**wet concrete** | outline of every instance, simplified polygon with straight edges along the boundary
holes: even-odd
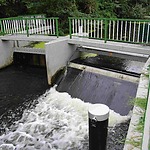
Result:
[[[86,53],[84,57],[84,53],[82,54],[81,52],[82,57],[74,60],[72,62],[76,63],[90,66],[94,67],[108,70],[116,72],[120,72],[120,73],[134,76],[139,77],[141,73],[141,71],[145,63],[145,62],[136,61],[123,58],[114,57],[110,56],[98,55],[94,57],[85,57],[86,55]]]
[[[102,103],[107,105],[116,112],[122,115],[127,115],[132,108],[132,106],[128,104],[130,100],[135,97],[138,84],[110,77],[107,77],[99,74],[78,70],[79,69],[68,68],[67,73],[67,74],[58,85],[57,90],[63,92],[67,92],[73,97],[79,98],[83,100],[84,102],[97,103]]]

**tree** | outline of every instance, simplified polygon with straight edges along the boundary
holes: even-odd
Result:
[[[15,16],[22,15],[27,12],[27,9],[24,2],[21,0],[0,0],[0,15],[1,19],[3,17],[11,17]]]
[[[91,14],[95,14],[95,12],[98,12],[98,1],[96,0],[77,0],[76,3],[77,6],[80,12],[81,11],[82,13]]]

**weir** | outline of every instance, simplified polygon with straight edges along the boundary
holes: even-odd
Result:
[[[139,45],[139,49],[136,49],[137,46],[131,46],[129,51],[129,45],[118,44],[118,46],[115,44],[109,43],[104,47],[105,43],[100,43],[92,39],[88,40],[84,40],[80,38],[77,38],[69,40],[67,37],[56,39],[51,38],[51,42],[45,43],[45,48],[44,49],[25,47],[31,39],[33,43],[33,39],[26,37],[26,41],[10,41],[10,51],[13,55],[13,52],[18,53],[36,54],[41,55],[41,54],[45,57],[48,82],[50,85],[54,84],[54,81],[57,80],[58,74],[60,71],[67,67],[67,74],[59,84],[58,91],[63,91],[67,92],[74,97],[77,97],[81,99],[86,102],[95,103],[102,103],[107,104],[110,108],[123,115],[127,115],[131,109],[131,106],[128,105],[130,99],[134,98],[136,94],[136,90],[138,85],[138,78],[141,72],[137,73],[133,72],[137,69],[133,69],[125,70],[114,70],[118,66],[122,64],[116,63],[112,69],[112,65],[106,68],[102,66],[103,61],[98,58],[94,60],[99,61],[97,65],[96,62],[90,62],[83,60],[78,60],[83,52],[90,53],[95,53],[97,57],[103,55],[108,56],[108,59],[114,57],[116,60],[119,55],[120,58],[133,60],[138,63],[138,67],[142,68],[143,64],[147,59],[149,50],[144,49],[148,47],[144,47],[142,51]],[[2,38],[2,43],[8,43],[7,41]],[[120,50],[118,49],[121,47],[127,51]],[[95,65],[100,69],[94,69]],[[140,48],[140,54],[134,53],[139,51]],[[8,57],[12,59],[12,55]],[[87,66],[87,65],[91,65],[91,68]],[[74,67],[76,69],[70,69]],[[125,104],[128,107],[124,107]],[[102,71],[107,70],[109,71]],[[98,92],[101,91],[101,93]],[[119,95],[116,94],[119,93]]]
[[[116,41],[112,42],[111,32],[109,29],[109,37],[110,41],[107,41],[107,35],[105,35],[105,42],[102,40],[95,40],[92,36],[96,37],[96,33],[88,33],[89,38],[82,38],[83,36],[87,36],[87,33],[83,34],[82,27],[78,27],[79,33],[80,34],[76,34],[74,29],[72,34],[70,35],[71,39],[68,36],[59,38],[46,36],[41,36],[30,35],[29,37],[29,32],[36,34],[36,31],[39,32],[45,31],[44,27],[45,23],[39,20],[38,22],[40,29],[44,29],[44,30],[35,30],[36,25],[32,22],[28,22],[31,28],[27,32],[25,26],[25,30],[21,31],[27,33],[27,37],[20,35],[9,35],[0,37],[0,68],[7,66],[13,62],[13,53],[23,53],[43,55],[45,58],[48,84],[52,85],[57,78],[60,71],[64,72],[64,76],[60,77],[57,83],[58,85],[56,89],[61,92],[67,92],[73,97],[82,99],[84,102],[97,103],[102,103],[107,105],[113,110],[118,113],[122,115],[128,115],[133,106],[128,105],[129,101],[136,96],[136,92],[138,87],[138,83],[141,72],[135,73],[132,69],[127,71],[123,70],[115,70],[114,68],[101,66],[95,69],[95,65],[91,64],[91,62],[79,63],[78,60],[83,52],[90,53],[94,53],[98,56],[104,55],[111,57],[119,57],[124,59],[128,59],[136,61],[140,61],[144,64],[148,58],[150,54],[150,50],[147,44],[149,41],[149,23],[148,26],[148,32],[145,41],[144,38],[140,39],[141,37],[140,33],[134,34],[133,39],[129,39],[129,43],[117,43]],[[45,47],[40,49],[24,47],[27,43],[33,42],[42,41],[46,42]],[[137,38],[136,44],[142,41],[142,45],[130,44],[130,42],[135,42],[135,38]],[[134,22],[134,31],[140,24],[136,25],[136,22]],[[57,92],[52,88],[50,95]],[[121,36],[115,37],[123,39],[123,33],[121,33]],[[96,22],[91,21],[91,30],[93,22],[96,26]],[[72,28],[76,27],[74,23]],[[143,42],[146,41],[146,45],[144,45]],[[144,33],[145,35],[145,29],[143,29]],[[72,36],[79,36],[72,38]],[[69,99],[68,95],[65,96]],[[44,109],[48,112],[47,108]],[[111,30],[111,22],[110,24],[110,28]],[[52,29],[49,26],[48,29]],[[47,147],[51,147],[48,144]],[[104,35],[101,33],[102,37]],[[9,32],[9,29],[6,31]],[[63,144],[59,146],[63,146]]]

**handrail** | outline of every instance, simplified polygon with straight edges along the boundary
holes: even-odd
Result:
[[[67,17],[70,19],[83,19],[96,20],[102,20],[100,19],[107,20],[118,20],[122,21],[120,20],[125,21],[135,21],[146,22],[150,22],[150,20],[144,19],[134,19],[120,18],[98,18],[84,17]]]
[[[122,42],[133,43],[141,43],[145,44],[150,43],[150,20],[134,19],[128,19],[108,18],[99,18],[73,17],[69,17],[69,30],[70,38],[72,38],[72,36],[75,36],[87,38],[101,39],[105,41],[105,42],[110,41]]]
[[[0,35],[13,34],[26,34],[28,36],[34,34],[41,34],[48,35],[59,36],[58,23],[58,17],[42,18],[28,18],[18,17],[15,17],[11,18],[6,18],[0,19]]]

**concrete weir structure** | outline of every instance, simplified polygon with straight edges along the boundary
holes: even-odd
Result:
[[[71,60],[73,55],[76,51],[77,47],[88,49],[89,49],[89,52],[94,52],[98,54],[101,54],[117,56],[127,58],[131,58],[135,60],[139,60],[144,61],[148,60],[144,66],[142,75],[141,75],[136,97],[138,98],[142,98],[147,96],[148,90],[148,78],[144,75],[147,74],[147,69],[150,64],[150,59],[148,59],[148,58],[150,54],[150,50],[149,46],[140,45],[136,45],[123,43],[115,43],[111,42],[105,43],[104,42],[90,39],[85,39],[79,38],[71,39],[63,38],[65,39],[60,39],[46,43],[46,62],[48,77],[48,83],[51,84],[52,82],[52,78],[57,72],[59,70],[65,66],[66,66],[69,61]],[[134,149],[138,150],[141,149],[139,145],[139,147],[134,147],[134,145],[128,143],[128,140],[134,138],[136,142],[135,138],[141,136],[142,139],[142,137],[141,133],[137,133],[136,129],[136,125],[138,124],[139,119],[141,116],[137,114],[138,108],[135,106],[133,110],[133,116],[131,119],[131,121],[127,138],[124,148],[124,150],[129,150]],[[145,143],[148,145],[142,145],[142,149],[143,150],[148,150],[149,138],[149,130],[147,134],[146,135],[146,130],[144,130],[144,136],[147,139],[143,139],[143,143]],[[150,129],[149,121],[146,121],[146,128]]]
[[[4,41],[0,40],[0,68],[3,68],[11,64],[13,60],[13,48],[12,50],[13,43],[10,41]]]
[[[135,60],[146,61],[150,53],[150,51],[149,46],[136,45],[124,43],[119,43],[109,42],[105,43],[102,41],[90,39],[78,38],[70,39],[67,37],[63,37],[65,38],[60,38],[47,43],[45,45],[46,64],[48,77],[48,83],[51,84],[52,82],[52,77],[61,69],[66,66],[68,62],[77,57],[78,57],[78,51],[76,51],[77,48],[86,49],[86,52],[93,53],[102,54],[120,57],[125,58],[129,58],[133,60]]]
[[[76,55],[73,57],[72,57],[75,52],[77,47],[76,45],[72,45],[68,44],[68,40],[67,38],[63,38],[61,39],[55,40],[45,44],[46,63],[48,79],[48,83],[50,84],[52,83],[52,79],[58,71],[62,69],[67,65],[68,61],[69,61],[74,58],[78,56]]]
[[[58,71],[62,69],[66,66],[67,66],[70,61],[78,57],[79,55],[79,51],[84,51],[85,48],[87,53],[88,52],[93,52],[97,54],[103,54],[108,55],[128,58],[132,58],[135,60],[139,60],[143,61],[147,60],[150,54],[150,47],[148,46],[132,44],[122,43],[110,42],[104,43],[104,41],[96,40],[92,39],[78,38],[69,39],[69,37],[63,37],[52,39],[47,39],[37,36],[37,40],[36,37],[32,38],[32,36],[23,38],[20,37],[15,35],[10,35],[12,36],[0,36],[0,68],[7,66],[13,62],[13,51],[17,52],[14,47],[14,41],[46,41],[45,47],[46,48],[42,51],[46,58],[46,67],[47,71],[48,83],[51,85],[54,78]],[[141,76],[137,93],[137,97],[142,97],[142,98],[147,96],[148,86],[148,81],[144,74],[146,74],[148,66],[150,65],[150,60],[148,60],[145,65],[143,74]],[[136,114],[136,106],[133,110],[134,113],[131,122],[127,139],[133,138],[135,137],[131,135],[137,135],[134,130],[134,126],[136,125],[139,118]],[[134,149],[134,147],[126,142],[124,150],[127,150]],[[37,50],[35,54],[41,54],[41,52]],[[79,46],[81,49],[76,50]],[[35,53],[35,51],[33,51],[29,53]],[[21,52],[26,53],[26,50]],[[146,136],[147,139],[149,139],[149,135],[148,137]],[[134,123],[136,124],[132,125]],[[150,126],[149,123],[148,126]],[[17,51],[20,52],[22,51]],[[142,149],[145,150],[147,149]]]

